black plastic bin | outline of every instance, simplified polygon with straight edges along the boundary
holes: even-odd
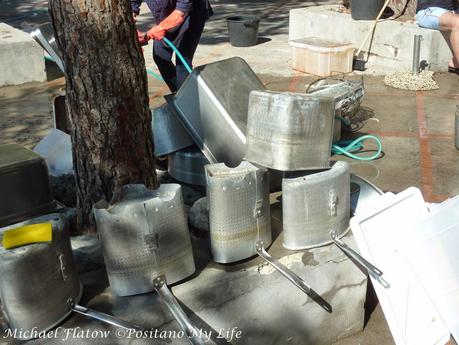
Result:
[[[5,144],[0,146],[0,227],[3,227],[54,211],[56,207],[51,191],[47,166],[45,160],[37,154],[17,144]]]
[[[235,16],[233,17],[227,18],[227,22],[229,33],[230,42],[232,46],[239,47],[246,47],[253,46],[257,44],[258,36],[258,32],[260,19],[258,17],[250,16]]]
[[[351,15],[354,20],[375,20],[382,8],[385,2],[384,0],[350,0],[351,11]]]

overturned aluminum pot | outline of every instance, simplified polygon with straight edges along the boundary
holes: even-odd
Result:
[[[155,154],[157,156],[163,156],[185,148],[189,146],[193,145],[193,141],[178,119],[178,116],[174,108],[166,103],[152,111],[152,125],[154,142]]]
[[[247,63],[240,56],[227,59],[200,66],[194,69],[175,96],[166,97],[167,101],[175,107],[185,128],[198,146],[208,159],[210,163],[224,163],[230,166],[236,166],[242,161],[245,154],[246,132],[249,94],[253,90],[265,90],[264,85]]]
[[[195,267],[187,221],[185,214],[182,194],[180,184],[162,184],[157,190],[149,190],[143,185],[126,185],[116,192],[110,202],[101,201],[94,205],[94,213],[99,234],[101,238],[105,263],[111,288],[116,295],[125,296],[149,292],[154,290],[153,279],[164,273],[168,284],[179,281],[194,273]]]
[[[168,156],[168,171],[171,176],[178,181],[194,185],[199,185],[203,186],[206,185],[205,165],[210,163],[197,146],[193,146],[176,152]]]
[[[75,266],[65,219],[60,214],[48,214],[1,230],[8,230],[20,226],[39,223],[52,223],[52,241],[48,243],[35,243],[11,249],[5,249],[0,246],[0,298],[4,315],[11,329],[26,330],[31,330],[35,329],[38,333],[52,329],[60,323],[72,312],[67,303],[69,299],[77,302],[81,299],[82,289]],[[31,332],[17,333],[20,336]]]
[[[272,240],[269,195],[269,183],[267,170],[263,168],[258,168],[248,162],[244,161],[236,168],[229,168],[224,163],[207,165],[206,170],[211,246],[212,253],[215,261],[221,263],[228,263],[242,260],[257,254],[255,243],[260,239],[268,247]]]
[[[349,229],[350,207],[350,171],[349,164],[339,160],[329,170],[299,177],[284,177],[283,182],[283,194],[282,199],[284,240],[283,244],[285,248],[292,250],[307,249],[329,244],[332,242],[329,235],[331,229],[335,229],[338,237],[343,236]]]
[[[246,160],[265,167],[283,171],[310,170],[328,168],[331,149],[334,121],[334,102],[333,98],[327,98],[290,93],[278,93],[266,91],[252,91],[250,95],[247,131]]]

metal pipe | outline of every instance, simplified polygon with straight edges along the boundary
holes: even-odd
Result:
[[[412,73],[415,75],[419,74],[420,70],[420,51],[422,35],[414,35],[414,43],[413,56],[412,69]]]

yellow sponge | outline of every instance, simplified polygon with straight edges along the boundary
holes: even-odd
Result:
[[[52,223],[40,223],[38,224],[33,224],[20,227],[5,231],[3,235],[2,245],[5,249],[9,249],[33,243],[50,242],[52,241]]]

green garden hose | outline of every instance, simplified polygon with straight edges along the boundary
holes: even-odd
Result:
[[[179,51],[171,41],[165,37],[163,39],[165,43],[169,45],[176,54],[176,55],[181,61],[187,70],[190,74],[192,73],[192,69],[186,61],[182,55]]]
[[[365,135],[358,138],[353,141],[341,141],[337,143],[332,145],[332,154],[340,155],[344,155],[350,158],[360,161],[369,161],[374,160],[380,157],[382,150],[382,145],[381,141],[377,136],[371,135]],[[359,151],[363,148],[363,142],[367,140],[372,140],[376,142],[377,146],[377,151],[374,155],[367,157],[363,157],[352,154]]]

